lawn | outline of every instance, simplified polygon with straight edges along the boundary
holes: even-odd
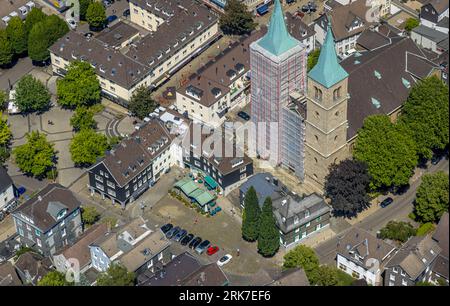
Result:
[[[338,286],[350,286],[355,280],[353,277],[339,269],[338,270],[338,280],[339,278]]]

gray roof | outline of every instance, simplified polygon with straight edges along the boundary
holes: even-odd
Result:
[[[436,11],[440,14],[444,12],[445,10],[449,8],[449,4],[448,0],[430,0],[425,3],[424,4],[424,5],[428,5],[429,4],[433,6]]]
[[[282,185],[281,181],[275,178],[271,174],[267,172],[268,173],[258,173],[252,176],[245,182],[240,186],[240,190],[245,194],[252,185],[256,192],[258,198],[259,204],[262,208],[264,202],[267,197],[271,197],[273,202],[278,199],[282,197],[286,196],[289,191],[286,187],[282,189]]]
[[[412,29],[411,31],[427,38],[437,43],[438,43],[444,40],[448,37],[448,35],[444,33],[434,29],[427,27],[423,25],[419,25],[419,26]]]
[[[447,17],[445,17],[441,19],[436,25],[436,26],[441,27],[448,28],[449,26],[449,18]]]
[[[134,37],[140,33],[137,29],[130,25],[121,21],[112,26],[104,29],[96,38],[111,47],[119,47],[126,41]]]
[[[435,259],[435,260],[433,263],[432,269],[434,273],[436,273],[440,275],[448,280],[449,278],[449,261],[448,256],[446,257],[441,254]]]
[[[3,286],[18,286],[22,285],[22,283],[19,278],[11,262],[6,262],[1,264],[0,265],[0,287]]]
[[[352,228],[351,230],[338,240],[337,253],[352,261],[358,265],[364,267],[370,267],[371,262],[367,260],[372,259],[372,258],[378,260],[379,264],[382,266],[388,257],[395,249],[395,247],[386,242],[381,239],[379,239],[367,231],[359,228]]]
[[[313,194],[303,197],[296,195],[290,194],[286,197],[280,198],[273,202],[274,214],[278,226],[282,232],[287,233],[304,224],[320,216],[330,212],[331,210],[330,206],[326,203],[324,199],[314,192]],[[298,217],[298,222],[295,222]]]
[[[227,277],[220,267],[215,263],[204,265],[184,279],[181,286],[223,286],[228,285],[229,282]]]
[[[308,286],[310,285],[307,277],[306,274],[303,269],[295,268],[283,271],[279,277],[271,283],[270,282],[269,286]]]
[[[439,245],[442,250],[442,255],[448,258],[449,256],[449,214],[450,213],[446,212],[441,216],[441,218],[435,231],[432,237],[435,241],[437,241]]]
[[[400,266],[409,276],[412,280],[416,280],[426,268],[432,264],[433,260],[437,257],[441,250],[436,241],[432,240],[430,234],[425,236],[415,236],[409,239],[389,261],[386,265],[386,267],[391,267]]]
[[[48,204],[46,212],[51,216],[52,216],[55,221],[58,219],[58,215],[62,212],[68,209],[68,207],[60,202],[58,201],[49,201]]]
[[[358,37],[357,42],[357,44],[370,51],[391,44],[391,39],[383,34],[382,32],[377,31],[373,29],[367,29]]]
[[[5,168],[0,166],[0,191],[6,190],[8,188],[12,185],[13,185],[13,182],[8,174],[6,169]]]

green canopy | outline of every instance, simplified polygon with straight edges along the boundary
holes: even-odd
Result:
[[[207,204],[215,199],[213,195],[212,196],[209,192],[199,189],[197,189],[192,193],[188,196],[194,199],[199,205],[203,206]]]
[[[184,194],[188,195],[188,196],[196,190],[198,189],[198,187],[193,181],[188,178],[184,178],[176,183],[174,186],[182,190]]]
[[[213,189],[217,187],[218,185],[215,180],[211,177],[210,176],[206,176],[204,179],[208,186],[209,185],[212,189],[213,187]]]

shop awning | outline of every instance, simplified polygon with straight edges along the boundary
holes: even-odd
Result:
[[[206,176],[205,178],[204,176],[204,179],[207,185],[208,185],[213,189],[215,189],[218,185],[215,180],[211,177],[210,176]]]

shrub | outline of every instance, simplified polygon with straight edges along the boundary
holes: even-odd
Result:
[[[416,233],[417,236],[422,236],[427,234],[434,230],[434,224],[430,222],[426,222],[428,223],[421,224],[417,230]]]

